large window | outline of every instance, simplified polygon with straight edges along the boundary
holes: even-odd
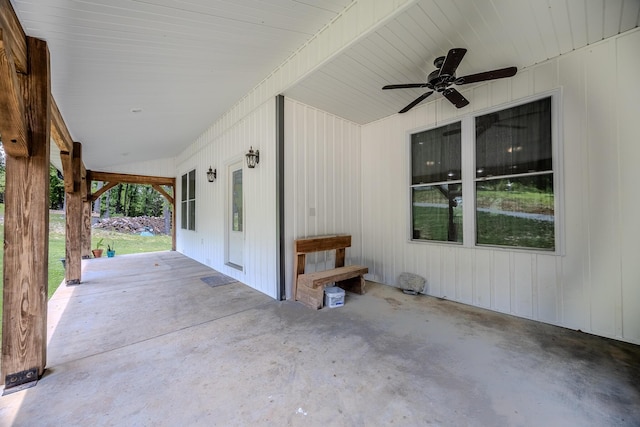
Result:
[[[554,250],[555,246],[555,229],[552,149],[551,98],[545,98],[531,103],[476,117],[475,122],[476,147],[476,243],[480,244]]]
[[[552,112],[552,98],[548,97],[524,104],[465,119],[459,122],[411,135],[411,172],[412,240],[445,241],[463,243],[467,245],[483,245],[548,250],[556,250],[556,222],[555,211]],[[474,236],[474,241],[463,241],[463,225],[469,231],[465,234],[469,240]],[[468,194],[463,208],[463,187]],[[468,136],[469,141],[463,140],[463,135]],[[463,158],[468,159],[463,167]]]
[[[462,215],[461,208],[462,198],[461,161],[461,123],[457,122],[449,125],[414,134],[411,138],[412,164],[412,208],[413,240],[428,240],[462,242]]]
[[[181,229],[195,230],[195,221],[196,187],[196,171],[193,170],[181,176]]]

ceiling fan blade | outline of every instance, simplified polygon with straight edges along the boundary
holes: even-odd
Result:
[[[447,75],[452,76],[455,72],[467,51],[466,49],[462,48],[454,48],[449,51],[443,64],[440,69],[439,76],[443,75]]]
[[[433,91],[429,91],[420,96],[401,110],[399,112],[400,114],[404,113],[408,111],[421,102],[433,93]]]
[[[455,84],[458,85],[468,84],[477,82],[510,77],[514,76],[517,71],[517,67],[508,67],[506,68],[489,71],[479,73],[460,77],[455,80]]]
[[[391,89],[395,89],[416,88],[420,88],[427,87],[427,83],[411,83],[409,84],[401,84],[387,85],[382,88],[384,90]]]
[[[457,90],[453,88],[448,88],[443,92],[443,96],[445,97],[453,104],[458,108],[461,108],[469,104],[469,101],[461,94]]]

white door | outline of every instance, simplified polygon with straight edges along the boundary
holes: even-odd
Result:
[[[243,163],[240,161],[228,167],[229,198],[228,196],[227,235],[228,235],[227,250],[227,259],[229,264],[235,267],[242,268],[243,264],[244,235],[243,182]]]

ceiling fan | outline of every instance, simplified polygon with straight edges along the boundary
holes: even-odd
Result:
[[[518,67],[510,67],[488,71],[456,78],[455,72],[467,51],[465,48],[454,48],[449,51],[446,57],[439,57],[434,61],[434,65],[437,69],[430,73],[427,77],[427,83],[415,83],[388,85],[383,87],[382,90],[394,89],[417,88],[427,88],[431,90],[424,93],[398,112],[405,113],[431,95],[434,91],[439,92],[459,109],[469,104],[469,101],[459,92],[450,85],[461,85],[515,76]]]

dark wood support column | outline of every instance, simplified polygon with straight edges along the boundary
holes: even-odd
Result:
[[[92,201],[91,196],[91,182],[87,177],[86,170],[83,169],[81,187],[81,196],[83,201],[82,220],[81,247],[81,257],[84,259],[89,259],[91,254],[91,236],[92,232],[91,225],[92,211],[91,207]]]
[[[66,215],[66,231],[65,252],[66,262],[65,279],[67,285],[76,285],[81,283],[81,245],[83,218],[83,202],[81,190],[81,174],[82,158],[81,160],[82,147],[80,143],[74,141],[73,146],[73,152],[71,160],[71,173],[65,176],[65,180],[72,180],[74,184],[69,186],[65,185],[65,189],[70,188],[75,190],[71,192],[67,192]]]
[[[49,54],[46,42],[32,38],[27,38],[28,54],[28,74],[20,77],[25,110],[25,120],[30,157],[7,156],[6,173],[3,294],[2,379],[5,383],[5,391],[22,385],[33,384],[44,373],[46,361],[49,217],[50,117],[51,99]]]

